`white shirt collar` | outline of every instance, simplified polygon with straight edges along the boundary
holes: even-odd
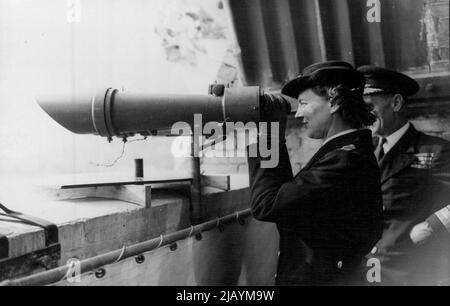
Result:
[[[358,129],[348,129],[350,130],[346,130],[342,132],[336,134],[325,140],[323,144],[322,145],[322,146],[331,141],[332,140],[347,134],[352,133],[356,131],[358,131]]]
[[[410,122],[409,122],[406,124],[401,128],[386,138],[386,142],[383,146],[383,148],[386,155],[398,142],[406,133],[407,131],[410,127]]]

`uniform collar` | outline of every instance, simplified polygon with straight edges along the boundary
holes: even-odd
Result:
[[[413,163],[417,159],[415,155],[417,151],[416,145],[418,140],[416,139],[419,137],[420,133],[415,129],[413,124],[410,124],[405,134],[400,138],[395,145],[384,157],[381,161],[380,165],[381,173],[381,183],[383,184],[389,179]]]
[[[406,133],[410,127],[411,126],[410,122],[409,122],[392,134],[390,136],[386,137],[386,142],[383,146],[383,148],[386,155],[399,141]]]
[[[302,171],[309,169],[312,165],[326,154],[334,150],[342,148],[346,146],[353,145],[357,148],[364,148],[369,152],[373,152],[373,147],[372,142],[371,131],[367,129],[358,129],[360,130],[348,131],[340,135],[334,135],[335,137],[329,139],[329,141],[322,145],[316,153],[305,166]]]
[[[345,135],[348,134],[358,131],[358,129],[349,129],[342,132],[336,134],[332,136],[325,140],[323,144],[321,145],[323,146],[331,141],[333,141],[332,140]]]

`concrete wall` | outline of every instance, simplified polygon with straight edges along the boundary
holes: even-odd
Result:
[[[84,286],[188,286],[274,286],[278,254],[278,239],[274,227],[267,223],[258,222],[249,218],[243,226],[235,223],[226,226],[224,233],[216,229],[202,233],[202,239],[198,240],[194,237],[179,241],[173,251],[167,246],[144,254],[146,260],[141,264],[136,263],[135,258],[131,257],[119,263],[103,267],[106,273],[104,277],[99,279],[92,272],[81,275],[79,283],[63,281],[55,285],[64,286],[69,285]]]

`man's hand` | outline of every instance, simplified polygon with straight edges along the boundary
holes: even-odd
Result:
[[[431,238],[431,236],[441,233],[445,233],[446,236],[450,234],[450,205],[431,215],[426,221],[415,226],[410,233],[410,237],[412,241],[416,244],[422,244]]]
[[[281,95],[269,94],[265,93],[261,98],[260,103],[260,122],[268,123],[266,134],[270,135],[271,128],[270,125],[272,122],[279,123],[279,136],[278,134],[280,140],[285,138],[285,134],[287,122],[287,117],[291,110],[290,104]]]
[[[414,227],[410,233],[410,237],[414,244],[419,245],[426,243],[426,242],[433,234],[433,230],[428,222],[422,222]]]

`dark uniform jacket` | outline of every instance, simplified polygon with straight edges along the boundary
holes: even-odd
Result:
[[[382,283],[386,285],[429,283],[431,278],[436,271],[436,257],[441,252],[429,243],[422,246],[414,245],[409,235],[413,227],[419,223],[424,222],[431,214],[450,203],[450,144],[442,139],[426,135],[418,131],[411,125],[407,132],[380,162],[382,188],[384,208],[384,232],[382,238],[369,256],[380,259],[382,271]],[[448,259],[447,264],[444,268],[448,268]]]
[[[277,285],[322,285],[337,284],[353,272],[354,267],[362,260],[381,236],[382,216],[382,205],[379,168],[373,153],[372,134],[367,130],[361,130],[338,137],[323,145],[310,161],[297,176],[293,177],[286,146],[282,145],[280,149],[280,158],[278,167],[270,169],[260,168],[260,157],[249,158],[251,201],[252,212],[256,219],[276,223],[280,236],[280,255],[278,264]]]

